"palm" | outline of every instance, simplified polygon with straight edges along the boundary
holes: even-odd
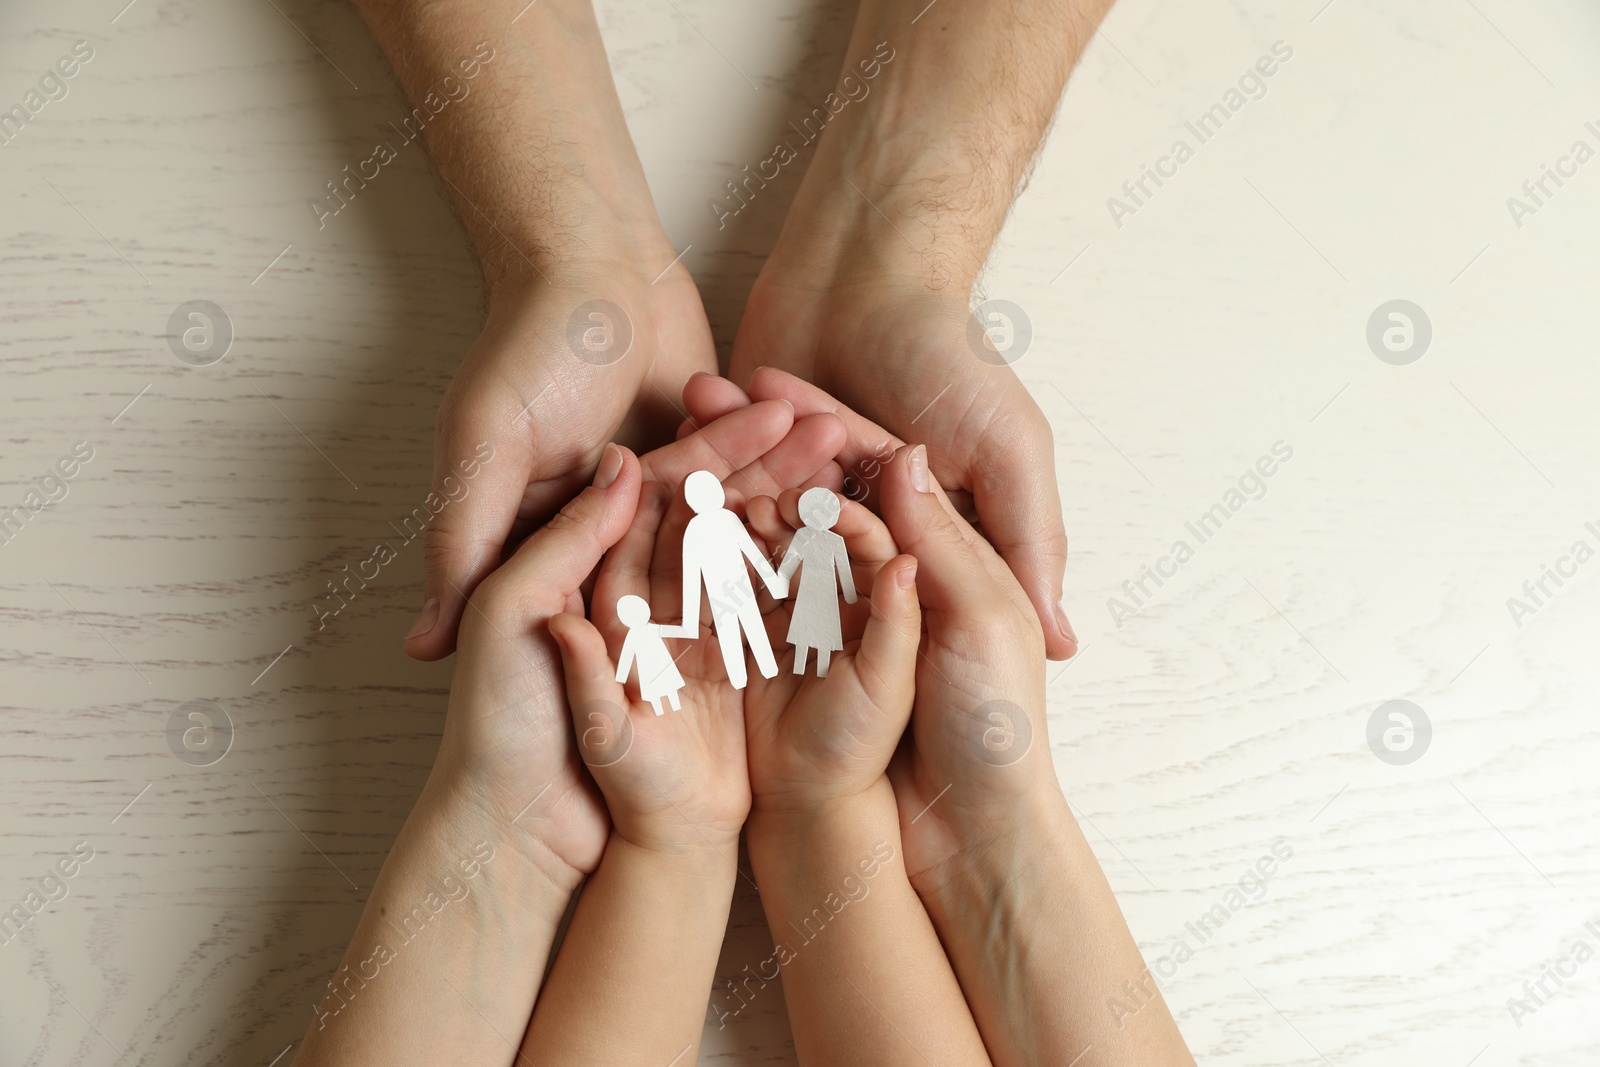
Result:
[[[692,471],[709,469],[736,497],[774,494],[812,479],[837,480],[837,471],[828,472],[844,431],[833,416],[815,416],[794,424],[789,406],[774,403],[751,405],[640,459],[646,481],[632,528],[607,554],[595,586],[590,615],[604,637],[612,662],[617,662],[627,631],[616,618],[617,601],[628,594],[645,598],[655,622],[671,625],[682,619],[682,536],[691,513],[679,490]],[[608,753],[606,777],[614,817],[647,826],[676,825],[682,833],[678,844],[693,846],[697,837],[737,831],[750,803],[742,718],[744,694],[729,685],[718,642],[705,632],[694,641],[670,640],[666,646],[684,683],[679,695],[681,709],[658,717],[637,686],[611,690],[626,713],[604,727],[628,732],[628,747]],[[620,806],[610,790],[624,789],[627,801]]]
[[[734,348],[729,376],[743,381],[760,365],[778,367],[806,379],[903,440],[928,443],[933,473],[945,487],[970,494],[984,462],[984,444],[1021,386],[1009,369],[979,360],[968,344],[965,296],[888,283],[866,283],[820,291],[780,280],[762,280],[752,293]]]
[[[475,598],[463,622],[463,639],[453,681],[444,746],[461,757],[474,778],[489,784],[489,810],[529,832],[540,826],[540,840],[575,872],[592,873],[599,861],[610,825],[604,805],[577,757],[557,653],[546,634],[534,632],[537,623],[562,611],[581,610],[581,597],[553,590],[553,583],[530,590],[519,612],[502,611]]]
[[[587,480],[607,443],[615,440],[640,452],[668,441],[681,416],[674,402],[686,380],[696,372],[717,370],[714,345],[694,283],[680,263],[654,286],[624,270],[571,284],[539,285],[524,299],[502,299],[453,380],[440,413],[441,463],[449,464],[483,440],[494,444],[496,469],[519,496],[504,502],[515,540],[559,509]],[[615,306],[623,315],[591,307],[592,318],[578,315],[579,330],[571,328],[577,310],[601,300]]]
[[[857,597],[854,604],[840,602],[842,649],[831,657],[827,678],[816,677],[813,657],[802,675],[791,670],[796,653],[786,640],[796,600],[777,601],[765,614],[766,631],[777,653],[778,671],[771,679],[753,676],[745,693],[744,710],[750,786],[757,800],[768,808],[807,810],[822,801],[865,788],[882,775],[882,765],[904,727],[904,709],[879,709],[880,689],[859,668],[861,640],[874,610],[871,594],[881,570],[897,552],[883,524],[854,502],[844,502],[834,530],[844,538]],[[770,557],[780,558],[788,546],[798,519],[798,493],[789,491],[779,500],[754,500],[749,509],[750,524],[771,549]]]
[[[737,833],[750,804],[741,716],[742,694],[729,685],[716,641],[673,639],[665,643],[683,685],[675,690],[680,707],[659,715],[643,694],[658,684],[667,685],[663,670],[641,655],[630,667],[629,677],[638,676],[638,684],[612,690],[625,713],[598,727],[624,733],[619,742],[607,737],[604,754],[590,763],[605,770],[607,796],[619,831],[642,843],[658,844],[659,827],[670,827],[668,839],[675,847],[696,847],[702,839],[715,842]],[[681,558],[682,518],[669,504],[672,495],[665,484],[646,482],[632,528],[606,556],[593,592],[591,618],[605,639],[612,662],[617,662],[630,630],[617,617],[619,600],[630,595],[645,599],[657,623],[673,624],[680,618],[677,559]],[[660,475],[671,459],[647,465]]]

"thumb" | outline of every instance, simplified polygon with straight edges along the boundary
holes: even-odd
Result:
[[[480,582],[496,567],[518,511],[531,469],[532,455],[501,437],[500,446],[476,433],[481,423],[443,420],[435,451],[433,487],[424,505],[400,521],[408,538],[419,521],[424,538],[425,591],[423,604],[404,640],[405,651],[415,659],[440,660],[454,651],[458,629],[468,598]]]
[[[485,579],[480,587],[483,598],[506,603],[523,618],[558,613],[598,565],[604,553],[623,537],[636,515],[642,481],[639,461],[630,450],[613,443],[606,446],[592,485],[581,492],[543,526],[524,541],[513,556]]]
[[[1052,440],[1041,416],[1038,423],[1046,429],[1024,431],[1020,442],[999,443],[991,436],[980,449],[977,467],[970,476],[974,503],[984,535],[1008,565],[1037,613],[1050,659],[1063,659],[1075,654],[1079,643],[1060,603],[1068,546],[1054,469]]]
[[[998,587],[994,571],[1005,568],[985,543],[971,543],[947,504],[941,499],[929,468],[926,445],[902,446],[884,466],[880,481],[882,515],[896,544],[919,561],[918,590],[921,603],[929,612],[958,621],[976,620],[991,611],[996,602],[1006,599],[1006,591]],[[993,569],[985,562],[984,553],[993,561]]]
[[[874,707],[898,717],[893,724],[895,738],[902,732],[910,715],[921,632],[921,616],[915,581],[918,569],[917,559],[907,555],[899,555],[878,570],[869,600],[870,614],[852,663],[860,688]]]
[[[563,613],[550,618],[549,631],[559,648],[564,671],[567,696],[580,755],[590,768],[602,768],[615,763],[625,755],[632,742],[632,730],[624,687],[615,681],[614,668],[608,655],[604,638],[592,623],[577,615]]]

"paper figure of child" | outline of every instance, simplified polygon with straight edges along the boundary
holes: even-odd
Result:
[[[650,621],[650,607],[644,599],[635,595],[624,595],[616,602],[617,617],[629,630],[620,651],[615,681],[625,684],[632,666],[637,664],[641,697],[649,702],[658,716],[664,713],[660,702],[664,696],[674,711],[681,710],[679,691],[686,684],[663,640],[663,633],[667,628]]]
[[[696,514],[686,526],[683,537],[683,621],[673,636],[698,637],[702,586],[708,594],[714,627],[729,680],[738,690],[746,687],[747,675],[744,659],[744,645],[747,640],[763,677],[772,678],[778,669],[746,567],[747,559],[775,599],[787,596],[788,583],[773,570],[738,517],[724,507],[725,493],[716,476],[705,470],[690,473],[684,484],[686,500]]]
[[[832,530],[840,515],[840,502],[833,492],[823,487],[812,487],[801,496],[798,507],[803,527],[795,533],[777,573],[788,580],[799,567],[800,580],[792,611],[787,640],[795,646],[794,673],[804,674],[808,648],[816,650],[816,676],[826,678],[831,652],[843,649],[838,598],[841,588],[845,602],[855,604],[857,596],[844,539]]]

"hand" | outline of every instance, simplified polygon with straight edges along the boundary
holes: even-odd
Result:
[[[708,848],[733,854],[750,805],[741,716],[742,695],[728,684],[715,641],[661,644],[668,651],[651,656],[644,628],[632,629],[634,643],[646,645],[630,656],[625,685],[617,681],[630,628],[618,619],[618,600],[633,595],[654,606],[669,601],[673,553],[681,551],[681,523],[675,540],[662,529],[670,500],[669,491],[658,482],[648,482],[632,527],[605,559],[594,588],[592,622],[573,613],[552,619],[551,630],[561,649],[568,698],[583,758],[605,797],[616,834],[638,848],[675,854]],[[665,713],[658,712],[645,695],[653,692]]]
[[[899,554],[884,524],[861,505],[841,499],[840,516],[832,531],[843,537],[857,586],[872,589],[871,597],[855,598],[841,612],[842,649],[831,657],[826,678],[814,677],[811,663],[802,674],[790,669],[796,653],[786,640],[794,602],[779,603],[765,615],[768,633],[778,653],[779,673],[771,679],[753,677],[745,694],[744,713],[750,784],[756,809],[766,815],[809,814],[859,795],[880,782],[910,715],[920,628],[915,559]],[[778,552],[783,550],[799,525],[799,490],[789,490],[777,497],[752,499],[747,510],[752,529]]]
[[[689,515],[687,504],[673,497],[689,473],[706,468],[718,476],[733,499],[743,490],[774,492],[785,486],[838,482],[839,470],[831,461],[844,432],[833,415],[814,416],[791,426],[789,405],[774,403],[745,407],[644,458],[643,473],[663,480],[647,482],[637,515],[626,536],[608,553],[591,597],[593,623],[572,613],[551,621],[551,632],[561,646],[568,695],[583,756],[605,796],[617,832],[638,846],[682,851],[708,844],[720,849],[734,844],[750,805],[741,720],[742,694],[728,685],[718,644],[702,639],[685,648],[671,648],[674,667],[685,683],[676,696],[682,707],[662,716],[639,694],[642,684],[619,684],[615,667],[629,630],[617,618],[617,601],[627,595],[643,597],[657,620],[682,613],[678,603],[683,530]],[[664,668],[641,659],[627,673],[659,675]],[[700,637],[679,626],[663,626],[661,638]],[[759,458],[734,472],[731,456],[750,457],[760,448]]]
[[[597,488],[586,489],[477,588],[465,615],[448,716],[436,772],[460,783],[506,824],[515,823],[527,834],[531,851],[551,862],[553,875],[574,885],[597,864],[610,824],[605,808],[578,756],[559,672],[559,653],[544,624],[556,614],[583,612],[582,586],[609,547],[621,539],[632,522],[645,477],[675,486],[692,470],[709,469],[736,492],[773,493],[790,484],[836,484],[842,476],[831,460],[845,433],[834,415],[813,416],[795,422],[789,404],[773,402],[748,405],[638,460],[621,447],[608,448],[596,476]]]
[[[521,829],[520,843],[551,880],[571,891],[598,862],[609,826],[607,813],[572,744],[556,652],[542,625],[560,613],[583,609],[580,585],[599,562],[603,552],[622,537],[636,513],[641,481],[639,461],[629,451],[612,445],[594,481],[476,590],[461,628],[461,653],[456,662],[444,734],[433,775],[453,787],[447,791],[470,795],[497,823]]]
[[[694,283],[680,262],[652,284],[651,278],[674,254],[664,240],[635,251],[623,245],[595,261],[565,266],[560,277],[526,282],[513,274],[491,289],[488,323],[463,361],[443,401],[437,420],[433,501],[447,500],[426,530],[426,602],[405,642],[409,655],[431,660],[450,654],[467,596],[501,560],[503,550],[555,512],[591,475],[606,444],[615,438],[643,449],[670,439],[672,426],[683,416],[674,399],[692,373],[716,369],[714,348]]]
[[[899,751],[889,773],[898,799],[908,874],[919,892],[940,880],[945,870],[997,844],[1026,840],[1037,812],[1053,817],[1065,810],[1046,735],[1042,636],[1033,608],[1002,558],[971,530],[937,490],[923,445],[899,449],[885,465],[879,484],[884,517],[899,545],[918,559],[926,639],[918,665],[909,743]]]
[[[730,377],[747,383],[755,399],[788,399],[805,414],[823,409],[784,376],[755,374],[760,364],[786,371],[813,384],[896,436],[852,433],[840,460],[855,482],[866,485],[865,472],[904,440],[927,443],[933,475],[966,507],[975,508],[979,528],[1014,570],[1039,615],[1051,657],[1064,658],[1076,651],[1076,638],[1059,603],[1067,548],[1054,474],[1054,438],[1048,423],[1015,373],[991,353],[987,361],[974,350],[966,290],[931,290],[919,279],[903,279],[886,270],[837,279],[805,276],[774,254],[753,289],[734,345]]]

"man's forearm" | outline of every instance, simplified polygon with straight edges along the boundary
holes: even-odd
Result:
[[[843,73],[860,84],[865,70],[876,70],[865,97],[845,107],[827,125],[794,206],[782,245],[803,245],[814,277],[854,255],[866,233],[881,250],[874,258],[934,284],[970,286],[984,262],[1048,128],[1069,72],[1112,0],[862,0]]]
[[[827,812],[802,815],[752,815],[749,826],[749,850],[774,943],[774,956],[756,966],[756,977],[764,983],[780,973],[797,1051],[803,1063],[865,1063],[917,1067],[928,1062],[972,1065],[988,1063],[983,1044],[931,922],[908,881],[901,852],[898,820],[892,793],[885,779],[873,791]]]
[[[1192,1067],[1193,1062],[1134,942],[1099,865],[1063,798],[1054,794],[1016,812],[1017,832],[1003,840],[976,845],[919,880],[918,891],[946,946],[997,1067],[1074,1062],[1092,1045],[1096,1063],[1132,1067]]]
[[[533,857],[524,834],[486,815],[461,789],[445,784],[437,773],[409,816],[369,896],[350,947],[322,994],[295,1067],[421,1064],[434,1062],[443,1048],[458,1062],[511,1065],[557,929],[578,877],[547,856]]]
[[[402,89],[415,108],[401,133],[412,136],[420,128],[484,267],[487,283],[557,272],[570,263],[624,252],[659,233],[659,223],[617,97],[590,0],[355,0],[357,6],[395,70]]]

